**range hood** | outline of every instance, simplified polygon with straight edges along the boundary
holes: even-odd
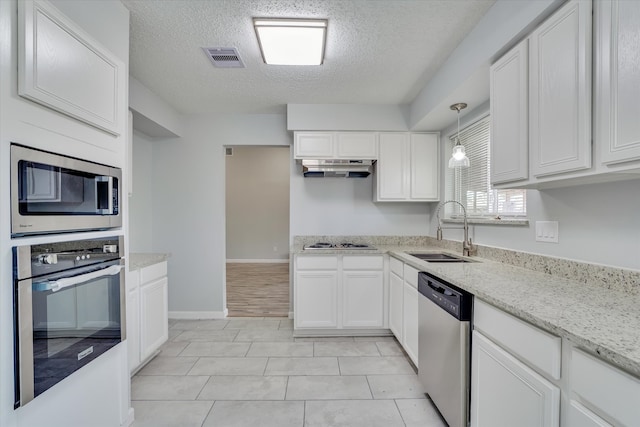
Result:
[[[376,160],[355,160],[335,159],[323,160],[309,159],[301,161],[303,173],[304,177],[337,177],[360,178],[364,178],[370,175],[373,170],[373,165]]]

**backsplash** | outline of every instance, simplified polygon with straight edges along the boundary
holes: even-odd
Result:
[[[583,283],[595,284],[610,289],[635,295],[640,295],[640,271],[612,267],[541,255],[498,248],[488,246],[478,245],[478,257],[498,262],[577,281]],[[294,236],[294,246],[310,244],[317,242],[339,243],[343,242],[366,243],[375,246],[398,246],[415,248],[419,247],[440,248],[462,254],[462,242],[449,240],[439,241],[429,236]]]

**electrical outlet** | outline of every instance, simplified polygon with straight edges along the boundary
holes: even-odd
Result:
[[[558,235],[558,221],[536,221],[536,241],[544,242],[557,243],[559,242]]]
[[[277,246],[273,246],[273,250],[274,252],[278,252],[278,247]]]

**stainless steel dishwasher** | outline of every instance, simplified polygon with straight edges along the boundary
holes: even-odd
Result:
[[[420,272],[418,285],[419,297],[419,340],[418,375],[424,389],[436,406],[450,427],[467,427],[469,422],[470,374],[470,325],[473,301],[473,295],[444,281],[429,273]]]

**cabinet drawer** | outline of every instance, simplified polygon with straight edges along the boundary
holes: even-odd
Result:
[[[637,399],[640,395],[640,380],[600,360],[577,349],[573,349],[570,363],[571,369],[570,380],[572,390],[583,399],[623,425],[628,427],[640,425],[640,406]]]
[[[379,270],[383,269],[384,264],[382,255],[361,255],[363,256],[355,255],[345,255],[343,258],[343,269],[371,270]]]
[[[405,264],[404,267],[404,273],[403,271],[404,277],[404,281],[411,285],[413,287],[417,289],[418,285],[418,275],[419,271],[416,269],[410,266]]]
[[[316,255],[312,256],[296,256],[296,269],[317,270],[333,270],[337,269],[338,261],[336,256],[327,256]]]
[[[394,273],[401,278],[403,277],[403,273],[404,263],[396,258],[392,257],[390,257],[390,271]]]
[[[140,283],[142,284],[147,283],[167,275],[167,262],[162,262],[145,267],[140,270]]]
[[[498,309],[476,298],[474,305],[474,329],[478,329],[488,336],[508,349],[511,353],[555,379],[560,379],[561,353],[561,339]]]

